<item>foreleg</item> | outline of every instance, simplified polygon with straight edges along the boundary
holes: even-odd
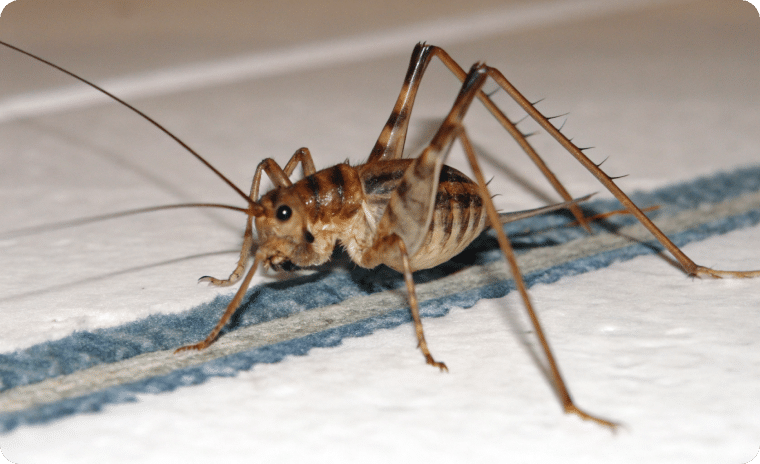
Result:
[[[183,346],[175,350],[175,354],[183,351],[192,350],[201,350],[211,345],[216,339],[223,328],[238,308],[258,267],[258,260],[255,260],[253,265],[247,274],[243,282],[231,301],[226,308],[225,312],[216,325],[204,340],[196,344]]]

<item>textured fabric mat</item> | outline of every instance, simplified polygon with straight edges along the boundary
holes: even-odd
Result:
[[[181,386],[198,384],[214,376],[232,376],[259,363],[275,363],[290,355],[306,355],[311,348],[336,346],[346,337],[366,336],[376,330],[411,322],[401,275],[384,267],[372,271],[357,268],[346,261],[339,253],[333,266],[283,281],[250,289],[239,311],[214,345],[200,353],[173,354],[174,348],[205,338],[232,296],[221,297],[177,315],[156,315],[128,324],[90,332],[78,332],[60,340],[51,341],[0,356],[0,430],[7,432],[21,425],[45,422],[82,412],[101,410],[104,404],[134,401],[137,393],[168,392]],[[528,286],[555,281],[564,276],[578,274],[663,249],[633,218],[627,215],[615,216],[594,225],[595,235],[589,235],[571,224],[573,217],[560,213],[532,218],[509,225],[506,229],[512,239]],[[760,166],[691,181],[632,197],[639,206],[660,205],[660,209],[649,215],[678,246],[760,222]],[[469,307],[482,298],[498,298],[515,287],[506,270],[494,237],[486,232],[458,257],[436,268],[414,273],[423,317],[442,317],[453,307]],[[618,202],[597,200],[583,205],[588,214],[619,209]]]

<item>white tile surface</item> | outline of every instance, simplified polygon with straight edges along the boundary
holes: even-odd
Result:
[[[540,462],[747,462],[760,448],[758,281],[691,281],[657,257],[645,257],[531,291],[575,398],[582,406],[627,424],[617,436],[562,414],[550,388],[514,334],[513,316],[522,314],[516,298],[488,302],[424,323],[431,348],[452,370],[444,376],[423,365],[408,326],[349,341],[341,346],[168,394],[142,396],[140,403],[111,406],[100,414],[78,416],[0,436],[2,452],[14,462],[308,462],[387,461],[490,462],[501,460]],[[566,129],[580,145],[595,145],[593,154],[613,174],[631,174],[620,184],[627,190],[658,186],[760,161],[759,22],[756,11],[744,2],[614,2],[631,9],[562,23],[550,12],[528,26],[440,41],[463,66],[485,58],[531,98],[547,97],[539,107],[552,115],[572,111]],[[0,238],[0,257],[5,274],[0,283],[0,350],[9,351],[82,330],[115,325],[159,312],[176,312],[212,297],[216,291],[193,283],[200,274],[226,275],[235,259],[234,253],[157,265],[168,260],[238,247],[241,219],[229,213],[193,212],[148,215],[41,234]],[[41,10],[29,0],[20,0],[30,11],[1,15],[0,38],[24,46],[98,81],[255,54],[281,55],[316,44],[355,44],[368,37],[402,35],[418,22],[451,20],[462,24],[487,11],[521,11],[537,2],[451,3],[432,13],[426,4],[340,8],[342,3],[290,3],[270,9],[233,4],[211,8],[195,2],[178,10],[173,3],[78,3]],[[389,46],[367,58],[143,98],[133,102],[174,131],[245,188],[259,160],[268,156],[284,162],[297,147],[309,146],[319,167],[366,157],[395,100],[413,43],[401,51]],[[114,104],[4,121],[0,127],[0,231],[159,203],[196,200],[233,202],[237,199],[215,178],[150,127]],[[760,268],[760,229],[756,227],[687,246],[685,251],[700,264],[743,269]],[[72,86],[65,77],[1,50],[0,94],[3,98]],[[476,142],[546,196],[549,191],[508,139],[480,110],[467,116]],[[414,115],[423,124],[443,115],[456,95],[457,83],[437,64],[430,68]],[[542,135],[534,140],[571,191],[581,195],[601,188]],[[520,210],[541,203],[542,197],[511,184],[505,171],[488,164],[487,169],[505,189],[498,206]],[[455,152],[451,164],[464,165]]]

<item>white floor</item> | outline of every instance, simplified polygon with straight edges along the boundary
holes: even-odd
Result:
[[[201,2],[140,4],[79,1],[41,11],[32,0],[11,3],[0,19],[0,39],[25,47],[101,83],[115,81],[134,104],[168,126],[246,190],[257,163],[267,156],[284,163],[298,146],[309,146],[319,168],[348,159],[358,164],[368,154],[396,99],[414,42],[424,40],[443,45],[465,68],[479,59],[499,68],[531,99],[547,98],[538,106],[548,114],[570,113],[565,131],[575,137],[613,175],[630,174],[619,184],[626,190],[647,189],[760,162],[760,93],[758,89],[760,34],[758,12],[743,1],[450,2],[435,9],[423,4],[360,7],[341,2],[282,3],[273,9],[245,5],[205,8]],[[760,330],[758,281],[695,281],[656,257],[645,257],[531,290],[575,399],[583,407],[626,424],[618,435],[562,414],[550,386],[516,337],[510,321],[523,310],[515,297],[485,302],[424,323],[432,351],[451,368],[445,376],[424,365],[408,325],[238,375],[82,415],[0,436],[3,455],[13,462],[368,462],[495,462],[663,462],[746,463],[760,450]],[[217,291],[194,283],[198,276],[228,274],[235,260],[234,252],[160,264],[178,258],[237,248],[243,221],[231,213],[187,211],[147,215],[43,233],[13,233],[22,228],[123,209],[179,201],[238,201],[225,186],[163,136],[117,105],[92,103],[76,91],[67,101],[63,89],[78,88],[71,80],[14,53],[0,50],[0,260],[6,275],[0,281],[0,352],[6,352],[83,330],[116,325],[159,312],[178,312],[212,297]],[[518,210],[537,205],[552,195],[512,142],[479,108],[467,117],[475,142],[504,166],[484,165],[501,189],[498,207]],[[760,228],[755,227],[687,246],[684,251],[700,264],[729,269],[760,269]],[[407,146],[414,148],[452,103],[458,86],[441,65],[432,64],[413,115],[419,123]],[[542,134],[533,140],[572,193],[585,194],[602,189]],[[182,91],[171,92],[147,78],[164,71]],[[511,172],[522,178],[534,191],[515,185]],[[449,164],[465,165],[456,149]],[[515,114],[502,93],[500,102]]]

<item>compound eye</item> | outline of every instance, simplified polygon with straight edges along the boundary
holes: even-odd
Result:
[[[285,205],[281,205],[277,210],[276,212],[276,216],[278,220],[283,221],[287,221],[292,215],[292,210],[289,206]]]

